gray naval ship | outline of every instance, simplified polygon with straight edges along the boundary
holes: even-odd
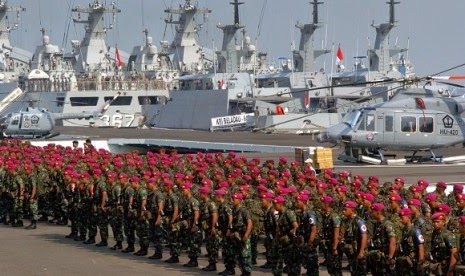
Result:
[[[390,18],[388,23],[373,26],[376,30],[376,41],[373,49],[368,50],[371,67],[365,68],[359,59],[353,71],[345,72],[339,66],[339,72],[327,75],[323,70],[315,70],[314,65],[316,58],[331,51],[324,49],[314,49],[312,38],[316,30],[322,26],[319,20],[318,6],[323,3],[316,0],[312,1],[312,23],[295,25],[301,31],[300,48],[292,52],[293,59],[285,62],[276,70],[266,66],[266,53],[258,53],[243,30],[242,44],[236,45],[236,38],[244,27],[239,24],[239,7],[242,3],[236,0],[232,4],[234,8],[234,25],[218,26],[223,32],[223,42],[221,51],[217,51],[216,70],[212,72],[187,75],[179,78],[179,89],[169,91],[169,101],[146,107],[144,114],[148,118],[147,123],[150,127],[211,130],[255,128],[270,131],[281,131],[303,133],[314,133],[340,122],[344,113],[364,102],[375,102],[386,101],[393,92],[394,84],[377,86],[367,84],[367,82],[395,78],[406,78],[413,76],[411,64],[398,54],[407,49],[389,48],[388,36],[391,30],[396,24],[395,17],[395,1],[389,1]],[[331,84],[338,85],[331,88]]]
[[[114,21],[116,14],[121,12],[113,1],[111,6],[107,6],[96,0],[85,6],[79,6],[72,9],[74,23],[84,25],[85,35],[83,40],[71,40],[73,49],[71,53],[66,53],[58,46],[52,44],[49,36],[42,30],[43,44],[37,47],[33,56],[30,60],[30,69],[19,81],[19,87],[7,94],[5,102],[0,108],[0,112],[4,114],[31,106],[42,108],[57,113],[97,112],[111,100],[111,104],[103,116],[97,119],[81,120],[75,119],[63,120],[63,126],[136,127],[145,123],[141,107],[166,102],[169,88],[175,88],[178,76],[205,70],[211,66],[211,62],[196,41],[197,26],[194,19],[196,15],[211,12],[207,9],[199,9],[188,0],[177,8],[164,10],[171,16],[164,23],[176,25],[176,34],[172,43],[162,40],[160,50],[153,44],[153,38],[148,35],[148,31],[144,30],[146,40],[144,45],[134,47],[131,54],[127,54],[115,47],[109,47],[106,41],[106,33],[113,25],[105,26],[104,16],[111,15]],[[172,15],[178,16],[177,21]],[[88,18],[82,18],[86,13]]]

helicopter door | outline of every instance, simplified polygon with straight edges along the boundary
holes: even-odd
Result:
[[[405,146],[412,145],[411,147],[414,148],[429,146],[434,143],[434,117],[429,114],[424,115],[422,114],[414,114],[396,113],[395,116],[395,140],[394,138],[395,143],[404,143]]]

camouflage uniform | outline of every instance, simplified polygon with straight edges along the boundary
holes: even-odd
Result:
[[[165,194],[157,188],[148,196],[147,205],[147,209],[151,214],[151,218],[149,221],[152,243],[153,241],[155,249],[155,254],[150,258],[155,259],[162,259],[162,253],[163,249],[162,248],[163,230],[162,223],[163,209],[159,210],[159,206],[163,206],[165,199]],[[160,224],[156,225],[157,218],[160,220]]]
[[[198,221],[195,221],[194,216],[194,211],[200,211],[200,204],[198,200],[192,196],[191,196],[186,199],[186,204],[182,208],[180,212],[180,224],[181,232],[180,234],[186,237],[189,237],[188,242],[188,249],[189,247],[188,255],[191,261],[196,261],[201,252],[200,249],[202,241],[202,237]]]
[[[252,219],[249,211],[244,206],[240,205],[233,208],[233,219],[231,232],[233,236],[232,240],[232,250],[233,254],[237,259],[243,275],[247,275],[251,273],[252,269],[251,243],[250,236],[246,241],[240,240],[234,237],[235,235],[237,238],[237,234],[241,237],[243,237],[246,231],[247,227],[247,221]],[[234,269],[234,264],[225,264],[228,266],[232,266]]]
[[[84,243],[91,244],[95,243],[95,239],[97,232],[98,217],[97,214],[97,205],[95,201],[94,194],[95,184],[87,184],[86,191],[84,199],[85,219],[85,223],[88,233],[88,240]]]
[[[332,248],[332,243],[334,239],[334,228],[340,228],[342,223],[340,216],[333,210],[330,212],[322,215],[322,224],[321,235],[323,242],[328,250],[326,252],[326,256],[328,272],[332,275],[342,275],[342,248],[338,244],[338,252],[337,256],[333,255],[331,248]]]
[[[372,275],[392,275],[394,272],[394,268],[392,265],[388,265],[387,262],[389,246],[389,239],[393,237],[396,238],[395,229],[393,223],[385,218],[380,222],[375,222],[373,234],[370,247],[367,256],[368,269],[371,271]]]
[[[301,263],[307,270],[306,275],[310,276],[314,276],[319,275],[319,268],[317,246],[318,242],[316,241],[312,244],[308,244],[311,232],[313,227],[318,227],[318,223],[316,213],[310,210],[307,210],[303,212],[296,212],[296,216],[299,226],[297,233],[297,237],[302,241],[300,247],[298,248],[301,254]]]
[[[9,212],[10,217],[10,221],[13,226],[23,226],[23,221],[22,223],[23,216],[24,186],[24,182],[21,176],[15,174],[10,176],[9,180],[9,192],[11,200]]]
[[[124,225],[124,233],[127,239],[128,247],[122,251],[126,253],[135,251],[134,250],[135,239],[136,217],[137,216],[136,211],[132,209],[131,199],[133,202],[135,193],[134,189],[128,184],[122,190],[123,195]]]
[[[433,231],[432,236],[431,251],[431,255],[430,272],[436,275],[446,275],[448,271],[449,266],[450,254],[450,249],[457,248],[457,244],[455,236],[451,232],[446,229],[442,229]]]
[[[86,221],[86,207],[87,209],[86,201],[85,196],[86,198],[86,191],[85,186],[80,186],[77,192],[76,209],[76,226],[78,230],[79,234],[80,235],[74,239],[77,241],[85,241],[87,234]]]
[[[404,227],[402,230],[402,234],[399,246],[398,256],[396,260],[396,271],[398,275],[417,275],[421,276],[423,275],[427,275],[427,273],[423,271],[422,266],[418,261],[418,247],[424,244],[425,240],[422,234],[420,229],[416,227],[413,224],[409,227]]]
[[[276,253],[276,258],[274,261],[276,264],[273,270],[273,275],[282,275],[283,269],[283,263],[287,264],[289,269],[288,274],[291,275],[300,275],[300,269],[299,248],[294,246],[294,241],[296,240],[296,236],[290,233],[293,228],[293,223],[298,223],[296,215],[294,211],[288,209],[284,209],[282,213],[278,213],[277,217],[276,240],[277,244]]]
[[[213,200],[209,199],[207,201],[203,202],[202,206],[201,215],[201,221],[202,229],[205,234],[206,244],[206,248],[208,256],[208,260],[209,264],[216,264],[218,256],[219,244],[219,239],[215,229],[212,229],[212,214],[217,213],[218,215],[218,209],[216,204]]]
[[[221,243],[222,252],[223,260],[227,270],[233,270],[235,265],[234,253],[232,250],[232,245],[233,241],[231,236],[228,236],[228,231],[229,233],[233,225],[229,225],[228,217],[232,215],[232,208],[230,202],[224,201],[218,205],[218,228],[221,233],[222,238]]]
[[[135,220],[135,229],[138,239],[139,239],[140,251],[137,252],[136,255],[146,255],[149,244],[149,232],[148,211],[146,210],[146,206],[142,203],[147,200],[147,190],[141,183],[139,188],[135,191],[132,210],[133,208],[135,215],[136,222]]]
[[[254,198],[249,195],[250,198],[244,200],[244,207],[250,212],[253,224],[253,228],[252,233],[250,238],[251,244],[252,264],[256,264],[256,260],[258,256],[258,250],[257,250],[259,234],[264,232],[263,229],[263,223],[260,222],[260,218],[263,217],[263,211],[261,210],[260,201]]]
[[[164,212],[163,222],[163,226],[168,232],[168,242],[170,250],[170,256],[176,258],[180,255],[179,232],[179,228],[174,224],[170,224],[174,214],[174,209],[179,207],[179,200],[177,195],[173,192],[165,195],[165,199],[166,199],[163,212]]]
[[[273,257],[276,253],[276,245],[274,242],[276,231],[277,222],[274,212],[275,214],[275,209],[271,205],[264,213],[264,224],[265,238],[264,245],[266,252],[266,260],[269,265],[271,268],[275,266],[276,265],[275,261]]]
[[[97,210],[98,229],[99,229],[101,240],[101,245],[107,245],[108,237],[108,227],[109,219],[106,207],[105,205],[103,209],[102,210],[101,203],[103,199],[103,195],[105,192],[108,196],[108,191],[107,193],[108,188],[107,184],[102,177],[96,184],[95,191],[94,199]]]
[[[25,182],[26,207],[26,209],[30,211],[32,216],[31,219],[31,225],[27,228],[30,229],[34,229],[35,225],[39,218],[38,215],[38,211],[37,190],[37,179],[35,175],[29,173],[28,177]]]
[[[347,255],[349,264],[349,268],[352,276],[362,276],[367,275],[367,268],[366,257],[362,259],[357,258],[360,252],[360,248],[361,238],[364,234],[368,235],[368,231],[366,223],[363,219],[358,216],[351,218],[346,218],[343,223],[344,225],[344,232],[342,236],[343,244],[343,252]]]
[[[67,198],[68,204],[68,213],[69,219],[71,223],[71,233],[67,236],[65,237],[70,238],[77,238],[78,236],[79,231],[77,219],[78,213],[77,205],[79,200],[78,187],[69,185],[69,186],[65,193],[65,197]]]
[[[113,235],[117,245],[111,248],[114,250],[122,248],[123,235],[124,213],[124,209],[122,205],[122,191],[121,187],[119,183],[115,183],[109,190],[108,197],[108,202],[107,204],[109,209],[110,217],[109,222],[112,229]]]

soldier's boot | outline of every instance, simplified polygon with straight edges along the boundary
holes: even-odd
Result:
[[[158,260],[163,258],[162,253],[162,252],[155,251],[155,253],[151,256],[148,258],[151,259]]]
[[[182,266],[187,267],[198,267],[198,263],[197,258],[191,258],[188,263],[187,263]]]
[[[74,239],[79,236],[78,235],[76,232],[71,232],[70,234],[65,236],[65,238]]]
[[[179,263],[179,257],[177,256],[172,256],[168,259],[164,261],[167,263]]]
[[[82,243],[84,244],[94,244],[95,242],[95,237],[88,237],[90,238]]]
[[[76,236],[74,239],[74,241],[85,241],[86,239],[85,235],[78,235],[80,236]]]
[[[256,265],[257,263],[257,258],[255,257],[253,257],[251,263],[252,261],[252,265]]]
[[[265,264],[260,266],[260,268],[265,269],[272,269],[273,267],[273,265],[271,263],[267,262]]]
[[[122,243],[121,241],[117,241],[117,242],[114,246],[109,249],[114,250],[122,249]]]
[[[23,226],[23,221],[22,220],[18,220],[12,224],[12,227],[23,227],[24,225]]]
[[[217,270],[216,263],[208,263],[210,264],[206,267],[202,268],[203,271],[215,271]]]
[[[231,267],[225,267],[227,268],[223,271],[217,274],[219,275],[226,276],[231,275],[235,275],[235,269]]]
[[[32,220],[30,224],[31,225],[29,225],[26,227],[24,228],[28,230],[33,230],[37,228],[36,221],[34,220]]]
[[[104,247],[108,246],[108,244],[106,240],[102,240],[100,243],[96,244],[96,247]]]
[[[124,253],[128,253],[133,252],[135,251],[134,246],[134,244],[132,243],[130,244],[128,243],[127,249],[126,247],[124,250],[121,251]]]
[[[140,250],[133,254],[136,256],[146,256],[148,253],[148,247],[146,246],[142,246]]]
[[[56,221],[56,224],[59,225],[65,226],[68,225],[68,218],[64,217],[66,218],[62,218]]]

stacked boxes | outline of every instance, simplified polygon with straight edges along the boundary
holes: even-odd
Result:
[[[332,149],[330,148],[318,148],[315,150],[314,159],[315,169],[323,169],[332,168],[334,167],[333,160],[333,156]]]

